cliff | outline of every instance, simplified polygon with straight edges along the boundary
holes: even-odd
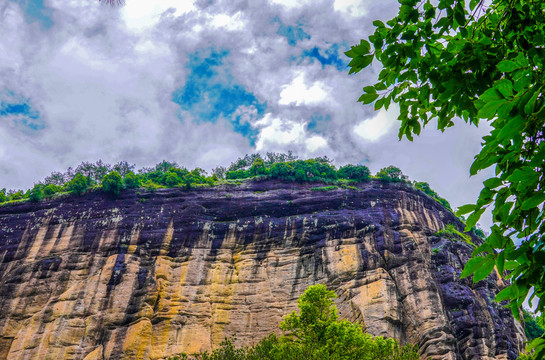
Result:
[[[238,345],[255,342],[272,331],[276,331],[283,316],[296,309],[296,299],[311,284],[324,283],[336,292],[340,316],[363,324],[368,332],[418,344],[424,359],[515,359],[523,340],[523,331],[507,309],[494,302],[493,297],[504,285],[495,274],[473,286],[470,279],[459,280],[459,275],[473,248],[466,243],[433,235],[449,223],[461,226],[455,216],[429,197],[407,186],[369,182],[354,190],[311,191],[312,185],[259,182],[239,186],[189,190],[167,189],[154,192],[125,191],[115,199],[99,192],[38,203],[25,203],[0,208],[0,359],[158,359],[183,351],[189,353],[214,347],[225,337],[236,335]]]

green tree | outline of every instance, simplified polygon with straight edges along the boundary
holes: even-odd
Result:
[[[24,193],[22,190],[14,191],[10,190],[8,194],[8,197],[10,201],[20,200],[24,198]]]
[[[43,196],[44,196],[43,192],[43,188],[44,188],[43,184],[35,184],[33,188],[30,190],[29,195],[29,200],[33,202],[37,202],[41,200],[42,200]]]
[[[254,346],[248,347],[236,348],[230,339],[224,340],[219,347],[211,352],[205,352],[189,356],[182,354],[169,358],[171,360],[185,360],[189,359],[206,360],[351,360],[419,360],[417,348],[411,344],[400,347],[396,340],[379,337],[373,337],[363,331],[360,325],[344,320],[339,320],[333,300],[336,296],[334,292],[329,290],[323,285],[312,285],[300,297],[298,301],[299,313],[293,312],[285,317],[280,326],[284,333],[283,337],[277,337],[274,333],[264,338]]]
[[[491,4],[478,0],[442,0],[437,3],[430,0],[399,0],[401,5],[397,16],[385,23],[377,20],[373,23],[376,28],[368,40],[362,40],[345,54],[351,58],[350,73],[355,73],[366,67],[376,58],[383,67],[375,84],[366,86],[359,100],[365,104],[374,103],[375,109],[386,108],[394,101],[400,108],[400,138],[406,136],[410,141],[429,121],[436,120],[441,132],[454,125],[455,117],[477,126],[481,120],[488,121],[492,128],[491,133],[483,138],[483,147],[469,170],[472,175],[494,165],[496,176],[486,180],[476,204],[463,206],[459,210],[459,214],[471,213],[467,220],[467,229],[471,229],[487,207],[492,207],[494,225],[485,243],[477,249],[464,269],[463,276],[473,275],[473,281],[483,280],[495,267],[513,281],[511,285],[496,296],[497,300],[509,300],[514,315],[518,317],[518,310],[531,290],[531,297],[537,297],[537,310],[543,312],[545,308],[545,215],[542,204],[545,200],[545,118],[544,95],[545,77],[543,71],[545,56],[545,2],[540,0],[492,0]],[[545,356],[545,336],[531,342],[539,358]]]
[[[43,189],[43,195],[46,197],[50,197],[61,190],[60,186],[51,183],[46,185],[45,185]]]
[[[126,188],[131,189],[139,188],[141,186],[141,182],[139,176],[138,176],[131,171],[129,171],[125,176],[123,180]]]
[[[365,181],[369,179],[370,175],[370,171],[367,166],[359,165],[353,165],[349,164],[339,168],[338,173],[338,177],[343,179],[347,179],[359,181]]]
[[[296,354],[305,354],[300,358],[321,359],[382,359],[386,360],[403,359],[419,359],[417,349],[409,344],[400,348],[396,340],[379,337],[374,337],[364,332],[359,324],[355,324],[345,320],[339,320],[333,300],[337,296],[334,292],[327,289],[325,285],[313,285],[308,288],[298,301],[299,313],[292,312],[281,322],[280,327],[284,332],[286,341],[282,342],[281,348],[288,350]]]
[[[0,190],[0,203],[6,202],[8,199],[6,195],[6,189],[4,188]]]
[[[414,182],[413,184],[415,188],[422,191],[443,205],[443,206],[452,211],[452,209],[449,202],[445,199],[441,197],[432,189],[431,188],[427,182]]]
[[[90,179],[82,174],[81,173],[77,173],[67,184],[67,189],[77,195],[82,195],[88,188],[90,184]]]
[[[172,171],[169,171],[165,173],[163,181],[164,185],[171,187],[179,185],[182,181],[182,179],[176,172]]]
[[[111,172],[103,176],[101,184],[102,190],[107,193],[115,195],[118,195],[123,188],[123,180],[120,174],[116,171],[111,171]]]
[[[264,159],[258,158],[256,159],[255,159],[251,167],[248,171],[251,176],[264,175],[266,175],[268,171],[263,160]]]
[[[532,340],[539,337],[543,335],[545,331],[539,323],[536,315],[532,313],[525,309],[523,309],[523,316],[525,333],[528,340]]]
[[[396,167],[392,166],[388,166],[388,167],[381,169],[378,173],[377,171],[376,177],[381,180],[387,182],[403,182],[408,180],[408,177],[404,175],[400,169]]]

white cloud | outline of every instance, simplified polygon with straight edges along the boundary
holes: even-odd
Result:
[[[306,138],[305,142],[306,148],[311,152],[315,152],[321,149],[324,149],[327,145],[327,141],[324,137],[316,135]]]
[[[241,11],[237,13],[231,16],[227,14],[216,14],[208,16],[208,20],[212,27],[219,29],[221,28],[232,31],[243,30],[247,22],[243,19]]]
[[[330,151],[327,147],[327,139],[319,135],[312,135],[307,132],[304,123],[274,117],[270,114],[267,114],[254,125],[260,130],[256,145],[256,150],[261,152],[268,151],[279,151],[296,150],[302,157],[311,156],[318,151]]]
[[[321,81],[315,81],[311,86],[307,86],[305,82],[305,73],[300,71],[290,84],[283,86],[281,91],[279,104],[286,105],[294,104],[298,106],[301,105],[310,105],[323,103],[328,99],[331,91],[331,88]]]
[[[368,11],[364,0],[334,0],[334,10],[341,12],[346,15],[353,17],[361,17],[367,15]]]
[[[383,136],[389,133],[393,127],[399,114],[399,109],[396,105],[392,105],[388,110],[381,109],[373,118],[365,120],[354,126],[354,133],[363,139],[373,142],[379,140]]]
[[[271,3],[281,5],[288,9],[288,10],[292,10],[312,3],[312,1],[310,0],[271,0]]]
[[[177,17],[196,9],[193,1],[189,0],[180,1],[176,0],[155,0],[151,1],[145,0],[127,0],[125,5],[121,10],[121,15],[123,20],[128,28],[133,31],[142,32],[156,25],[160,20],[163,13],[171,8],[173,11],[170,15]]]

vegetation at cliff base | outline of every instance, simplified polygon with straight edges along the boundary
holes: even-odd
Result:
[[[253,346],[236,348],[230,338],[223,341],[218,348],[210,352],[203,352],[191,355],[183,354],[168,358],[172,360],[194,359],[199,360],[344,360],[419,360],[417,347],[409,344],[400,346],[396,340],[379,337],[374,337],[364,332],[361,326],[338,318],[336,307],[333,300],[336,296],[334,292],[329,290],[323,285],[312,285],[300,297],[298,301],[299,312],[293,312],[285,317],[280,325],[283,335],[279,337],[274,334],[269,335]]]
[[[363,39],[345,54],[351,58],[350,73],[356,73],[367,67],[376,59],[382,66],[376,84],[364,86],[360,101],[366,104],[374,103],[374,109],[388,108],[394,102],[400,107],[400,123],[399,136],[412,140],[414,135],[419,135],[422,127],[436,119],[438,129],[443,131],[454,125],[455,118],[477,126],[482,119],[492,126],[491,133],[483,137],[482,148],[469,170],[471,174],[493,167],[495,175],[486,180],[476,203],[459,208],[459,215],[468,214],[466,229],[472,228],[486,209],[491,207],[494,224],[486,240],[475,252],[462,273],[463,277],[479,273],[490,273],[494,268],[511,280],[511,285],[497,295],[496,301],[508,300],[514,316],[519,318],[519,309],[527,298],[537,298],[537,312],[545,311],[545,196],[545,1],[537,0],[442,0],[438,2],[427,0],[399,0],[400,6],[397,16],[386,22],[374,20],[375,31],[367,40]],[[535,348],[537,358],[545,358],[545,334],[531,342],[530,349]]]
[[[545,319],[541,316],[537,316],[533,313],[523,308],[522,310],[523,314],[524,326],[526,336],[528,340],[532,340],[536,338],[540,337],[545,333],[544,324]]]

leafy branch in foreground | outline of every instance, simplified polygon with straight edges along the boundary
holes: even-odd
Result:
[[[543,71],[545,56],[545,2],[540,0],[493,0],[488,7],[483,0],[442,0],[438,2],[429,0],[399,0],[400,6],[398,15],[385,23],[378,20],[374,22],[375,30],[368,41],[363,39],[345,54],[351,58],[350,73],[356,73],[369,65],[376,58],[383,67],[376,83],[365,87],[359,100],[365,104],[374,103],[375,109],[388,108],[393,101],[400,106],[400,139],[404,136],[411,140],[432,120],[436,120],[438,129],[444,132],[458,118],[477,126],[482,119],[490,123],[492,130],[483,140],[482,147],[470,169],[471,175],[495,165],[495,176],[485,181],[476,204],[463,206],[459,210],[458,215],[470,213],[466,225],[466,230],[473,228],[487,207],[491,207],[494,223],[486,242],[477,248],[462,275],[490,272],[496,267],[500,273],[511,280],[511,285],[497,295],[497,301],[508,300],[514,315],[518,318],[520,307],[530,292],[530,298],[537,298],[537,311],[545,311],[545,214],[543,206],[545,199],[545,114],[544,97],[545,77]],[[530,348],[535,348],[537,357],[545,357],[545,336],[532,341]]]

